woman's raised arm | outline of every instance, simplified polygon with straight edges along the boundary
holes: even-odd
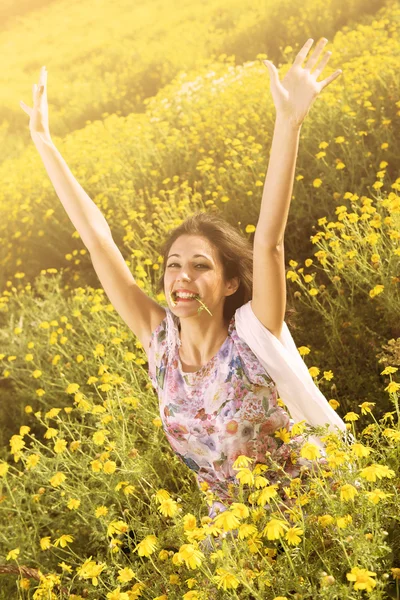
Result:
[[[292,193],[301,125],[315,99],[324,87],[339,76],[342,71],[338,70],[321,82],[316,81],[329,59],[331,53],[326,53],[315,70],[311,72],[328,40],[322,38],[304,67],[302,65],[312,45],[313,40],[309,39],[298,54],[291,68],[280,83],[277,68],[271,63],[265,60],[270,72],[271,90],[276,109],[276,118],[269,163],[263,192],[259,219],[256,228],[253,245],[253,293],[251,304],[254,314],[263,325],[279,339],[281,334],[286,308],[286,290],[284,244],[284,235]]]
[[[319,58],[323,49],[327,42],[327,38],[322,38],[303,68],[302,64],[312,46],[313,40],[309,39],[300,50],[292,66],[281,82],[277,70],[271,61],[264,61],[269,70],[271,91],[276,110],[276,119],[267,173],[263,191],[259,218],[255,233],[254,242],[262,246],[274,247],[282,245],[288,215],[292,192],[301,125],[313,103],[321,91],[343,72],[339,69],[322,81],[317,80],[329,60],[331,52],[326,53],[316,68],[312,70]]]
[[[42,159],[50,179],[61,202],[69,217],[80,236],[84,244],[89,250],[104,238],[108,239],[112,238],[110,228],[105,218],[99,209],[75,178],[62,156],[52,141],[49,129],[47,95],[47,71],[42,67],[39,78],[39,85],[33,84],[33,109],[21,101],[20,106],[30,117],[29,127],[32,139]]]

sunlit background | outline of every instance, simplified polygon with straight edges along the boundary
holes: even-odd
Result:
[[[141,1],[3,0],[0,9],[0,414],[0,599],[91,598],[98,600],[233,598],[294,599],[399,598],[400,546],[395,506],[400,483],[398,404],[400,353],[400,93],[400,8],[393,0],[277,0]],[[288,304],[297,309],[293,336],[317,385],[360,441],[353,455],[332,456],[329,465],[337,476],[337,487],[310,486],[299,501],[290,526],[303,529],[304,537],[277,555],[275,545],[286,529],[264,539],[264,548],[249,538],[255,532],[244,528],[240,561],[227,553],[201,564],[191,548],[178,549],[196,540],[206,508],[207,489],[201,494],[190,471],[176,459],[165,438],[143,348],[112,307],[99,282],[86,249],[59,200],[29,133],[28,118],[18,102],[32,106],[32,89],[44,64],[48,72],[47,89],[51,137],[80,184],[101,210],[138,285],[163,306],[166,297],[153,291],[162,265],[160,248],[169,231],[198,209],[219,213],[251,240],[257,223],[275,118],[268,73],[261,59],[271,59],[283,76],[308,38],[327,37],[332,55],[323,77],[340,68],[344,74],[321,93],[302,126],[291,207],[284,240]],[[247,522],[257,529],[261,508]],[[18,574],[17,564],[37,570]],[[38,570],[49,577],[40,585]]]

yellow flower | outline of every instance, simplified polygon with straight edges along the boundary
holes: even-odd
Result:
[[[365,468],[360,471],[360,475],[368,481],[371,482],[375,482],[377,478],[381,479],[383,477],[391,478],[395,476],[395,472],[391,469],[389,469],[386,465],[372,464]]]
[[[235,476],[240,482],[243,485],[250,485],[250,486],[254,485],[254,476],[252,472],[247,468],[243,468],[239,470],[239,471]]]
[[[354,590],[365,590],[370,593],[376,585],[376,581],[372,577],[376,576],[376,573],[363,568],[353,567],[351,570],[351,572],[346,574],[347,579],[354,582]]]
[[[135,574],[131,568],[127,567],[118,571],[119,575],[118,574],[117,580],[121,582],[122,583],[126,583],[133,579],[135,576]]]
[[[304,530],[298,527],[295,526],[291,528],[286,532],[285,537],[289,544],[293,545],[297,545],[301,542],[301,538],[299,536],[303,534]]]
[[[61,453],[65,451],[67,444],[66,440],[62,439],[58,439],[55,444],[54,447],[55,454],[56,453]]]
[[[66,479],[66,478],[65,474],[61,472],[57,472],[49,481],[50,483],[53,487],[57,487],[63,483]]]
[[[67,505],[67,506],[70,510],[74,510],[78,508],[79,508],[81,501],[78,499],[72,499],[74,498],[70,499]]]
[[[357,413],[350,411],[342,418],[347,421],[355,421],[359,419],[359,415]]]
[[[337,525],[338,527],[343,529],[347,527],[352,521],[353,520],[351,515],[345,515],[347,516],[337,518]]]
[[[94,433],[92,437],[93,440],[96,445],[102,445],[105,441],[105,437],[107,433],[110,433],[106,430],[102,430]]]
[[[391,568],[393,578],[398,579],[400,580],[400,568]]]
[[[193,531],[197,526],[197,521],[195,516],[191,513],[187,513],[183,518],[184,528],[185,531]]]
[[[52,439],[52,438],[57,436],[59,432],[56,429],[49,427],[44,434],[44,438],[47,439]]]
[[[317,377],[319,375],[320,371],[321,370],[317,367],[313,366],[308,369],[311,376],[313,377]]]
[[[216,570],[217,575],[214,575],[212,579],[217,585],[218,589],[222,588],[225,591],[229,589],[236,589],[240,583],[238,579],[232,574],[223,568],[221,567]]]
[[[166,517],[171,517],[175,516],[178,512],[179,510],[179,506],[177,502],[171,498],[161,501],[158,511]]]
[[[47,536],[40,539],[40,546],[42,550],[46,550],[50,548],[52,544],[51,545],[51,540],[50,536]]]
[[[303,420],[296,423],[294,423],[291,429],[291,435],[294,436],[301,435],[305,430],[307,425],[305,420]]]
[[[263,506],[267,503],[274,497],[278,494],[277,493],[278,484],[272,484],[274,485],[265,486],[267,487],[263,488],[258,498],[257,503],[259,506]]]
[[[334,522],[334,517],[328,514],[320,516],[319,515],[318,520],[319,524],[323,527],[326,527]]]
[[[61,546],[59,547],[64,548],[69,544],[67,543],[72,543],[74,540],[73,536],[71,535],[64,534],[59,538],[55,540],[54,545],[56,547]]]
[[[301,457],[312,461],[313,460],[321,456],[320,451],[317,445],[314,444],[309,442],[306,442],[302,447],[300,453]]]
[[[357,490],[353,485],[349,484],[346,484],[341,487],[340,492],[340,497],[341,501],[349,501],[354,500],[354,496],[358,494]]]
[[[168,498],[172,498],[171,497],[168,491],[169,490],[164,490],[164,488],[162,488],[158,490],[157,491],[154,495],[155,498],[160,505],[164,500],[168,500]]]
[[[398,371],[398,367],[388,366],[380,373],[382,375],[386,374],[390,374],[394,373]]]
[[[196,569],[201,565],[204,554],[197,548],[191,544],[184,544],[180,547],[179,554],[180,558],[184,560],[187,568],[192,569]]]
[[[368,402],[366,401],[359,405],[358,405],[361,409],[361,413],[364,415],[368,414],[366,413],[371,413],[371,407],[375,406],[376,403],[372,402]]]
[[[121,592],[120,587],[119,585],[115,590],[112,591],[107,593],[106,596],[107,600],[130,600],[130,595],[126,592]]]
[[[385,499],[385,498],[390,496],[393,494],[388,494],[383,491],[379,489],[376,489],[370,492],[366,492],[366,495],[369,501],[373,504],[378,504],[381,499]]]
[[[344,452],[339,450],[335,450],[328,458],[328,464],[331,469],[341,465],[348,462],[350,458],[348,454]]]
[[[288,525],[283,521],[279,519],[271,519],[266,525],[264,529],[262,534],[263,536],[267,535],[267,539],[270,540],[278,539],[282,537],[283,533],[289,529]]]
[[[225,531],[230,531],[237,528],[240,524],[239,520],[230,510],[226,510],[219,514],[214,518],[214,523],[217,528],[221,528]]]
[[[108,508],[104,506],[99,506],[101,507],[96,508],[95,513],[96,518],[99,518],[108,514]]]
[[[22,577],[20,581],[19,580],[19,585],[21,589],[25,590],[29,590],[30,588],[30,580]]]
[[[4,462],[0,462],[0,477],[5,477],[9,469],[9,465],[8,464]]]
[[[369,455],[372,451],[372,449],[358,442],[353,444],[351,450],[356,456],[360,458],[369,456]]]
[[[101,461],[96,459],[96,460],[91,461],[92,472],[99,472],[102,470],[103,466],[101,462]]]
[[[400,383],[399,383],[392,381],[391,381],[385,389],[385,391],[388,391],[388,393],[394,394],[398,392],[400,389]]]
[[[104,463],[104,468],[103,466],[104,471],[106,474],[110,474],[114,473],[116,469],[116,465],[115,461],[114,461],[109,460]]]
[[[247,518],[249,515],[249,511],[248,507],[244,504],[239,502],[233,502],[231,505],[230,510],[234,515],[240,518]]]
[[[393,429],[387,428],[382,432],[382,436],[383,435],[389,439],[396,442],[400,441],[400,431],[395,430]]]
[[[45,418],[51,419],[56,417],[62,409],[60,408],[55,408],[55,407],[51,409],[46,413],[45,414]]]
[[[22,437],[23,436],[17,435],[13,435],[10,440],[11,453],[14,454],[19,452],[25,446],[25,442]]]
[[[98,584],[98,577],[102,571],[106,568],[106,563],[98,564],[91,560],[93,556],[90,556],[83,564],[81,568],[77,568],[77,573],[80,578],[88,579],[92,578],[92,585],[97,586]]]
[[[109,523],[107,530],[107,536],[111,536],[115,534],[119,535],[127,532],[129,528],[128,524],[121,520],[119,521],[113,521]]]
[[[70,383],[72,384],[69,384],[65,391],[69,394],[72,394],[76,393],[80,386],[81,385],[74,383]]]
[[[20,548],[17,548],[12,550],[7,554],[6,560],[8,561],[11,560],[16,560],[18,556],[20,553]]]
[[[139,556],[145,556],[147,557],[154,553],[158,542],[156,535],[148,535],[138,544],[134,551],[137,551]]]
[[[372,298],[382,293],[384,289],[384,286],[380,284],[379,284],[369,291],[369,296]],[[370,240],[366,240],[369,241],[371,244],[371,241]],[[370,235],[369,237],[371,237]]]
[[[286,428],[279,428],[275,433],[275,437],[280,438],[284,443],[288,443],[290,441],[291,437],[290,433],[288,432]]]
[[[330,399],[329,402],[330,406],[335,410],[340,406],[340,404],[337,400],[333,399]]]
[[[246,523],[244,523],[240,525],[238,535],[239,539],[246,539],[247,537],[254,536],[256,535],[258,530],[257,529],[254,525]]]

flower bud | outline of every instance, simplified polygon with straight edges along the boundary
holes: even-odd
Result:
[[[322,586],[326,586],[333,585],[335,582],[335,578],[331,575],[327,575],[321,579],[321,584]]]

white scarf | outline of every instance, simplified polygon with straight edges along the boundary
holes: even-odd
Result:
[[[311,426],[320,426],[329,425],[329,430],[338,433],[334,426],[347,433],[347,437],[353,437],[349,433],[344,422],[330,405],[325,397],[314,382],[305,363],[298,350],[285,321],[284,320],[280,339],[273,335],[259,320],[252,311],[251,300],[244,305],[238,308],[235,313],[235,323],[237,332],[240,338],[249,346],[275,383],[281,398],[286,405],[295,423],[304,420]],[[322,445],[318,437],[310,436],[310,441]]]

